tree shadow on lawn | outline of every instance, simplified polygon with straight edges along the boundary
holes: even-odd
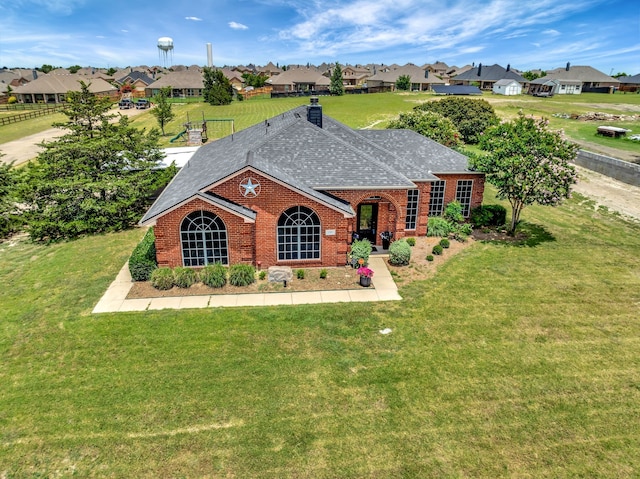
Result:
[[[542,243],[556,241],[555,237],[541,225],[521,221],[517,227],[515,235],[509,235],[505,228],[499,228],[487,230],[478,229],[473,232],[473,235],[476,240],[486,243],[520,247],[535,247]]]

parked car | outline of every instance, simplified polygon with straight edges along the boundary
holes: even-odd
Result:
[[[132,100],[127,98],[120,100],[119,105],[119,109],[129,109],[133,108],[134,105]]]
[[[150,102],[146,99],[138,99],[135,104],[136,109],[146,109],[150,107]]]

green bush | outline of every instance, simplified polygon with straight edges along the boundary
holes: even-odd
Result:
[[[432,248],[432,254],[437,255],[442,255],[443,251],[443,248],[440,244],[436,245]]]
[[[416,239],[413,237],[408,237],[407,239],[406,237],[406,241],[411,247],[415,246],[416,242]]]
[[[168,290],[172,288],[174,284],[174,277],[172,269],[167,267],[162,267],[153,270],[150,277],[150,281],[153,287],[159,290]]]
[[[180,288],[188,288],[198,281],[197,274],[195,270],[191,268],[185,267],[176,267],[173,271],[174,281],[174,285]]]
[[[247,286],[255,282],[255,269],[252,265],[244,264],[235,264],[229,267],[229,283],[234,286]]]
[[[207,286],[214,288],[220,288],[224,286],[227,282],[227,271],[226,267],[219,262],[214,263],[216,264],[206,266],[200,271],[199,276],[201,282]]]
[[[476,207],[471,210],[470,219],[473,224],[478,227],[487,226],[500,226],[505,224],[507,211],[502,205],[482,205],[477,207]]]
[[[442,216],[452,224],[464,222],[464,217],[462,213],[462,205],[457,201],[453,201],[446,205]]]
[[[142,240],[133,251],[129,259],[129,270],[134,281],[148,281],[150,278],[152,273],[157,267],[154,231],[153,228],[149,228]]]
[[[296,271],[296,277],[301,280],[305,278],[305,270],[303,269],[299,269],[297,270]]]
[[[259,279],[264,281],[267,275],[267,271],[263,270],[262,269],[259,273]]]
[[[358,260],[363,259],[365,265],[368,264],[368,260],[370,255],[372,251],[372,246],[371,242],[367,239],[363,239],[361,240],[355,240],[351,245],[351,252],[352,264],[355,268],[358,264]]]
[[[324,268],[320,270],[320,274],[319,275],[321,279],[326,279],[328,275],[328,273],[327,269],[324,269]]]
[[[409,264],[411,256],[411,248],[405,239],[401,239],[391,243],[389,249],[389,263],[396,266],[407,265]]]
[[[427,236],[434,237],[446,237],[451,233],[453,229],[451,224],[445,218],[439,217],[433,217],[428,220],[427,232]]]
[[[441,247],[446,249],[450,247],[450,242],[448,239],[444,238],[440,240],[439,244]]]
[[[426,260],[430,262],[434,261],[434,256],[432,255],[427,255],[426,258]]]

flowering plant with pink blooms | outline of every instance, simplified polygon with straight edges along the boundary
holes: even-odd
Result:
[[[374,272],[373,270],[367,267],[363,266],[359,268],[358,267],[357,274],[360,276],[370,278],[373,276]]]

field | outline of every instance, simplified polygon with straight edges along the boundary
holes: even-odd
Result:
[[[144,233],[140,229],[44,246],[18,237],[0,244],[0,478],[83,477],[341,478],[562,477],[633,478],[640,473],[640,224],[626,221],[578,194],[559,208],[528,206],[521,216],[530,239],[523,243],[475,242],[447,261],[427,280],[398,282],[401,302],[142,312],[92,315],[91,311]],[[385,121],[395,109],[411,108],[423,95],[384,95],[385,110],[360,97],[322,100],[328,114],[351,125],[364,126]],[[237,103],[237,128],[308,100],[292,99]],[[486,188],[485,203],[496,203],[495,190]],[[153,127],[145,112],[135,122]],[[228,117],[229,111],[215,109],[206,114]],[[591,108],[570,103],[562,109]]]
[[[611,126],[618,126],[629,129],[634,133],[640,133],[640,95],[616,93],[612,95],[602,94],[561,95],[550,98],[537,98],[525,95],[507,97],[486,93],[482,97],[492,104],[501,118],[514,118],[521,109],[525,114],[548,118],[553,129],[562,129],[569,138],[577,142],[585,149],[635,162],[640,162],[640,142],[619,138],[602,137],[595,133],[599,122],[589,122],[557,117],[553,114],[581,114],[593,111],[637,116],[635,120],[606,122]],[[263,96],[241,102],[235,102],[227,106],[213,106],[203,103],[174,103],[175,118],[165,128],[166,135],[160,140],[163,147],[182,146],[181,141],[169,141],[184,129],[184,124],[189,120],[195,123],[201,123],[203,117],[207,119],[233,118],[236,131],[257,123],[299,105],[308,103],[308,97],[272,99]],[[408,111],[421,102],[436,100],[442,98],[429,93],[412,92],[364,95],[346,95],[342,97],[322,97],[321,102],[326,113],[354,128],[384,128],[391,119],[396,118],[399,112]],[[63,121],[65,116],[58,114],[5,126],[0,129],[0,150],[3,143],[48,129],[52,121]],[[147,110],[132,118],[133,125],[148,129],[157,127],[157,120]],[[227,135],[232,131],[229,122],[209,122],[208,133],[211,139]]]
[[[525,244],[476,243],[450,260],[430,280],[399,284],[404,301],[392,303],[125,313],[93,316],[89,313],[142,235],[138,230],[46,246],[20,241],[0,244],[0,301],[3,310],[0,334],[0,477],[360,477],[638,477],[640,466],[640,226],[622,220],[578,196],[559,208],[529,207],[523,215],[532,238]],[[394,331],[385,337],[377,332],[385,327]]]

